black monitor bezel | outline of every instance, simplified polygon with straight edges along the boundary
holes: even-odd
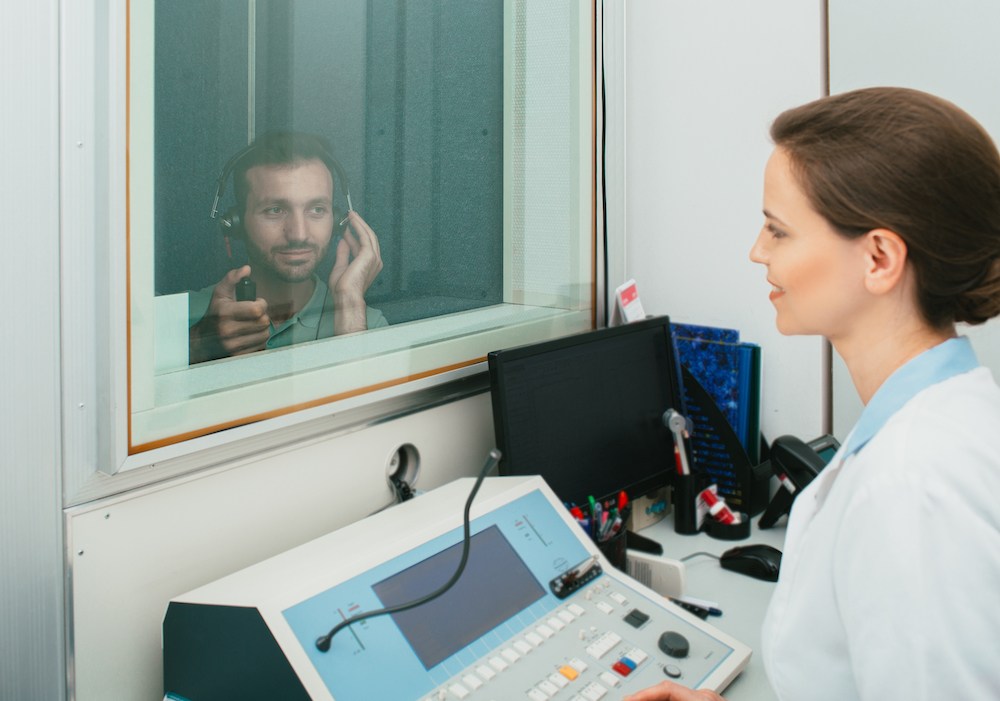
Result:
[[[624,325],[590,330],[546,341],[490,352],[487,357],[489,370],[495,437],[498,449],[503,453],[508,446],[508,431],[504,401],[505,386],[504,367],[507,363],[550,353],[556,353],[575,347],[598,343],[625,335],[660,329],[664,343],[667,363],[671,368],[664,374],[671,379],[667,393],[674,408],[683,412],[679,370],[669,317],[664,315],[651,317]],[[621,487],[607,494],[593,495],[598,499],[610,498],[623,489],[631,501],[673,484],[676,479],[676,470],[670,468],[674,465],[672,455],[662,455],[662,469],[652,472],[648,476]],[[545,474],[538,472],[518,471],[503,457],[499,466],[499,475]],[[663,426],[664,435],[673,452],[673,440],[668,429]],[[565,496],[557,492],[557,496],[565,500]]]

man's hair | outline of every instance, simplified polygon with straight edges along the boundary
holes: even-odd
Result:
[[[233,167],[233,185],[238,211],[242,217],[245,213],[246,205],[250,187],[246,175],[248,170],[258,165],[291,165],[310,160],[321,160],[330,172],[331,180],[335,182],[339,167],[332,155],[332,150],[328,141],[324,137],[311,133],[291,131],[272,131],[259,136],[238,159]]]
[[[789,157],[793,173],[812,205],[840,234],[853,239],[879,227],[893,231],[905,241],[916,279],[918,306],[927,323],[939,329],[958,321],[978,324],[1000,314],[1000,156],[993,141],[979,123],[952,103],[920,91],[902,88],[869,88],[826,97],[782,113],[771,126],[771,138]]]

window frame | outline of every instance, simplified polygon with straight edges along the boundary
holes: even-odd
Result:
[[[64,107],[61,186],[63,279],[62,291],[64,380],[63,418],[66,425],[64,497],[67,503],[75,503],[289,444],[309,437],[347,431],[488,390],[484,353],[439,367],[270,412],[262,412],[228,426],[211,426],[161,441],[137,442],[133,436],[133,359],[151,356],[151,346],[135,336],[135,316],[151,311],[132,304],[133,216],[153,195],[131,176],[137,155],[145,148],[151,153],[150,134],[136,133],[135,119],[150,119],[139,107],[144,89],[153,90],[142,74],[151,66],[132,63],[132,46],[136,41],[136,2],[121,0],[104,8],[64,6],[63,15],[69,26],[96,26],[95,32],[65,32],[61,90]],[[589,191],[587,219],[590,279],[589,329],[597,325],[603,286],[598,270],[596,181],[597,177],[596,41],[597,11],[596,0],[571,0],[579,3],[581,18],[581,81],[594,99],[587,101],[591,129],[581,128],[581,169]],[[576,330],[567,325],[525,340],[540,340]],[[506,17],[514,1],[504,0]],[[504,208],[511,207],[505,185]]]

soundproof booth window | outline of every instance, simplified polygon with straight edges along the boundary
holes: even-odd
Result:
[[[405,393],[414,380],[433,384],[482,363],[489,351],[592,328],[595,322],[595,4],[593,0],[323,0],[127,1],[127,205],[129,389],[129,454],[139,453],[232,427],[339,404],[379,391]]]

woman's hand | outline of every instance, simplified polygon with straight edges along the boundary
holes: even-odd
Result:
[[[664,681],[656,685],[625,698],[624,701],[724,701],[723,697],[709,690],[693,690],[670,681]]]

